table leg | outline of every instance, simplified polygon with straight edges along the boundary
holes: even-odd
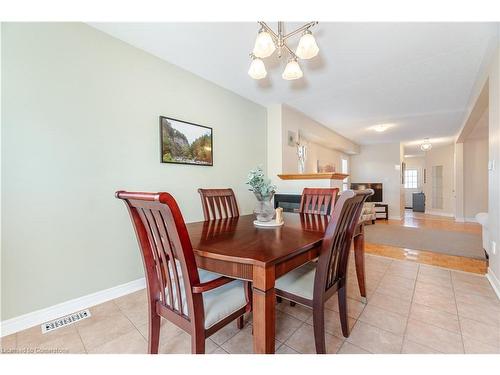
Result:
[[[275,351],[275,304],[276,296],[274,286],[274,268],[265,269],[258,267],[254,267],[253,286],[253,345],[254,353],[267,354],[273,354]]]
[[[366,304],[366,295],[365,276],[364,253],[364,230],[362,229],[360,234],[354,237],[354,251],[356,271],[357,278],[361,297]]]

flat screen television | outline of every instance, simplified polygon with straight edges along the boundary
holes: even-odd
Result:
[[[370,202],[376,202],[378,203],[383,202],[383,194],[382,183],[351,183],[351,188],[352,190],[356,190],[373,189],[375,194],[369,197],[368,197],[367,201]]]

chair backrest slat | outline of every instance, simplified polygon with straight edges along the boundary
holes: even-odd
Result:
[[[331,287],[338,287],[338,282],[345,282],[346,277],[349,253],[354,233],[360,217],[364,203],[369,196],[373,194],[372,189],[356,191],[350,190],[343,192],[335,206],[329,222],[322,242],[315,279],[314,294],[314,298],[323,298],[317,294],[326,293]]]
[[[149,297],[151,301],[156,301],[170,310],[192,323],[195,318],[195,302],[197,311],[203,311],[203,305],[200,299],[192,293],[192,286],[200,282],[194,254],[185,223],[179,208],[174,198],[169,193],[137,193],[120,191],[116,193],[116,197],[123,200],[126,204],[130,214],[138,240],[145,270]],[[204,316],[200,313],[196,316]]]
[[[304,188],[302,195],[300,204],[299,213],[324,214],[331,214],[339,189],[337,188]]]
[[[239,212],[234,192],[231,188],[223,189],[200,189],[198,191],[200,195],[205,220],[222,219],[234,217],[239,217]]]

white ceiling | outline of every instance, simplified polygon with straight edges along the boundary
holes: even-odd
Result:
[[[313,28],[321,53],[313,60],[301,62],[304,78],[297,81],[284,81],[281,77],[285,62],[272,57],[264,60],[269,74],[265,80],[255,81],[248,76],[249,57],[258,28],[257,23],[90,23],[95,27],[113,36],[181,67],[260,104],[286,103],[345,136],[361,144],[396,142],[407,143],[405,153],[417,153],[419,143],[427,136],[434,145],[450,143],[463,123],[470,94],[489,41],[495,34],[497,25],[490,23],[323,23]],[[376,133],[369,127],[382,123],[389,123],[394,125],[383,133]],[[301,24],[288,22],[285,27],[289,31]],[[299,38],[293,38],[289,44],[294,48]],[[276,23],[269,24],[276,30]]]

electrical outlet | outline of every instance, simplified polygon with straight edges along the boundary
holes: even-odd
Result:
[[[496,255],[496,243],[495,241],[491,241],[491,249],[492,255]]]

